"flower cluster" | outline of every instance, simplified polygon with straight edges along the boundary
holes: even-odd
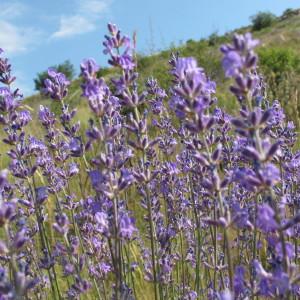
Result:
[[[286,120],[279,101],[265,102],[261,79],[257,71],[258,59],[254,51],[258,43],[250,34],[234,36],[232,43],[221,47],[225,75],[234,81],[231,90],[238,100],[241,109],[234,116],[217,106],[216,83],[210,80],[194,58],[172,55],[169,64],[173,81],[168,90],[162,89],[156,79],[150,78],[142,85],[138,79],[134,48],[129,39],[115,25],[109,24],[104,43],[104,52],[118,75],[108,80],[99,76],[100,67],[94,59],[84,60],[81,65],[82,95],[90,110],[88,126],[83,127],[78,120],[77,111],[68,100],[68,87],[70,83],[63,74],[50,69],[44,92],[57,102],[59,109],[54,113],[48,106],[40,105],[37,118],[43,130],[42,136],[32,136],[27,128],[33,117],[23,104],[19,92],[10,87],[14,79],[8,59],[0,57],[0,124],[3,133],[1,138],[7,149],[7,164],[0,174],[0,299],[156,299],[227,299],[296,299],[300,297],[299,243],[300,233],[300,203],[299,198],[300,152],[295,150],[296,136],[294,124]]]

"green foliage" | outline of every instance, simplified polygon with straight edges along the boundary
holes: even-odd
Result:
[[[289,48],[283,48],[279,47],[277,48],[271,47],[273,48],[263,48],[259,50],[260,65],[266,75],[272,75],[278,78],[284,73],[290,71],[299,72],[300,60],[298,56],[293,49]]]
[[[300,75],[292,71],[283,72],[280,77],[276,78],[270,74],[266,79],[267,85],[267,95],[269,99],[278,99],[280,102],[284,110],[288,120],[292,120],[297,127],[300,128],[300,94],[299,90],[300,82]]]
[[[253,31],[258,31],[264,28],[268,27],[272,25],[276,19],[276,16],[273,14],[269,12],[258,12],[257,14],[251,17]]]
[[[283,13],[281,17],[281,20],[283,20],[287,19],[291,17],[299,14],[299,10],[296,10],[289,8],[287,9],[283,12]]]
[[[138,56],[138,69],[140,70],[144,70],[151,67],[152,64],[153,66],[154,57],[152,56]]]
[[[104,77],[110,74],[111,73],[111,69],[107,67],[103,67],[101,68],[100,68],[97,74],[99,77]]]
[[[57,71],[62,73],[70,80],[74,79],[75,73],[75,69],[72,63],[68,60],[66,60],[66,61],[58,65],[54,66],[51,67],[57,70]],[[38,73],[36,78],[34,79],[35,89],[35,90],[40,91],[44,86],[44,81],[48,76],[47,70],[42,72]]]
[[[219,37],[217,32],[214,32],[209,36],[208,41],[209,46],[215,46],[218,42]]]
[[[219,35],[217,31],[215,32],[213,32],[208,38],[208,45],[211,46],[218,46],[224,43],[226,43],[230,41],[232,37],[231,34],[228,33],[224,35]]]
[[[293,120],[297,127],[300,128],[300,99],[298,89],[300,82],[300,60],[297,53],[293,49],[280,47],[276,48],[264,48],[260,49],[259,53],[261,70],[265,76],[265,80],[267,84],[267,90],[268,98],[273,99],[278,99],[285,111],[288,117],[288,119]]]

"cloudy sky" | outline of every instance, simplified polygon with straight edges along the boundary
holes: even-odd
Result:
[[[118,24],[122,31],[131,34],[136,31],[138,40],[137,47],[138,51],[144,54],[166,48],[172,43],[177,44],[191,38],[198,39],[205,37],[216,31],[223,33],[238,27],[249,24],[249,17],[259,11],[264,11],[268,10],[276,14],[280,14],[287,8],[300,8],[300,0],[156,0],[4,0],[0,0],[0,46],[12,62],[14,73],[17,77],[17,84],[23,91],[24,95],[31,95],[34,91],[33,79],[37,73],[46,69],[50,66],[57,64],[69,59],[77,68],[83,58],[94,57],[102,65],[106,65],[106,60],[102,52],[102,42],[103,36],[106,32],[106,23],[110,21]]]

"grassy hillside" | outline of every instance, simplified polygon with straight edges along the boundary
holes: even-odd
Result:
[[[254,37],[260,39],[259,55],[263,58],[260,63],[261,67],[261,71],[266,77],[267,84],[272,85],[272,94],[270,98],[280,98],[290,117],[298,124],[298,111],[300,111],[299,97],[297,88],[300,76],[300,65],[298,57],[300,58],[300,10],[295,10],[278,18],[271,26],[253,32]],[[229,42],[234,32],[241,33],[252,31],[251,25],[228,33],[222,36],[213,33],[209,38],[197,41],[189,40],[182,46],[171,48],[150,56],[144,56],[138,55],[138,71],[140,74],[140,83],[143,84],[149,76],[153,76],[157,78],[162,87],[167,87],[171,78],[168,74],[168,60],[172,52],[179,52],[181,56],[192,56],[198,59],[199,65],[203,67],[211,78],[216,81],[219,87],[217,94],[219,101],[219,105],[230,111],[234,109],[236,101],[232,97],[230,93],[218,92],[229,85],[228,81],[224,76],[220,61],[221,57],[219,49],[221,44]],[[81,93],[80,86],[80,79],[77,79],[72,82],[66,102],[73,106],[78,106],[78,117],[81,121],[83,125],[87,123],[89,114],[86,101],[80,97]],[[25,103],[31,107],[36,113],[40,104],[47,105],[51,105],[54,109],[56,104],[42,95],[37,94],[25,99]],[[103,69],[102,74],[107,78],[114,76],[115,70],[111,69]],[[34,135],[39,131],[39,126],[34,121],[30,129]],[[280,66],[274,70],[274,64]]]

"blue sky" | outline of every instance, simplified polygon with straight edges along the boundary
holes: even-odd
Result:
[[[6,0],[0,0],[0,47],[4,49],[13,64],[13,70],[17,77],[17,84],[23,91],[24,95],[29,95],[33,93],[33,79],[37,73],[46,69],[50,66],[60,63],[69,58],[77,69],[83,58],[94,57],[101,65],[105,65],[106,59],[102,52],[102,42],[103,36],[106,32],[106,23],[110,21],[116,23],[127,35],[137,31],[137,50],[144,54],[166,48],[172,43],[178,44],[192,38],[196,40],[205,37],[216,31],[223,33],[238,27],[249,24],[249,17],[260,11],[270,11],[278,15],[282,13],[286,8],[300,8],[300,0],[160,0]]]

